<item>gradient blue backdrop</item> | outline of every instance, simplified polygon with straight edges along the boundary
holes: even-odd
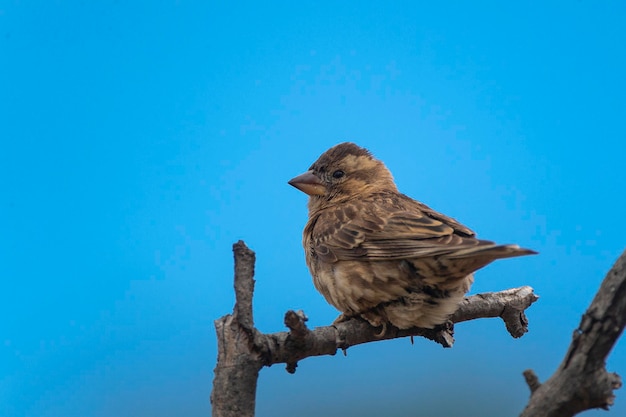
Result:
[[[520,373],[530,367],[544,380],[557,368],[580,318],[609,268],[624,248],[626,204],[626,8],[623,2],[460,2],[320,2],[231,3],[172,1],[147,2],[1,1],[0,6],[0,231],[0,415],[7,417],[207,416],[216,352],[213,320],[233,310],[231,243],[243,238],[258,255],[254,319],[260,331],[281,331],[284,311],[304,308],[312,326],[328,325],[338,313],[314,291],[301,251],[301,232],[306,220],[306,197],[285,182],[306,169],[326,148],[346,139],[367,147],[390,167],[401,190],[476,229],[481,237],[538,249],[540,256],[500,261],[478,273],[473,293],[529,284],[542,296],[529,311],[530,333],[517,341],[510,338],[498,320],[483,320],[457,325],[455,348],[446,350],[426,340],[398,340],[355,347],[344,356],[306,359],[292,376],[279,365],[260,372],[257,411],[259,416],[512,416],[521,411],[529,395]],[[626,375],[626,354],[622,340],[610,356],[607,369]],[[626,390],[620,390],[610,415],[626,415]]]

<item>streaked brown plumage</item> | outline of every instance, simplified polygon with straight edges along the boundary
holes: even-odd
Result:
[[[328,302],[344,314],[339,319],[360,316],[375,326],[385,326],[389,323],[399,328],[420,327],[430,328],[446,322],[449,316],[454,312],[473,281],[473,272],[497,259],[537,253],[514,245],[497,245],[492,242],[475,238],[474,232],[456,221],[398,192],[391,174],[382,162],[376,159],[366,150],[352,143],[342,143],[323,153],[307,172],[293,179],[288,183],[309,195],[309,219],[302,235],[306,258],[315,286]]]

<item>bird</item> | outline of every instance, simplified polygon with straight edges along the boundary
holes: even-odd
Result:
[[[389,324],[401,330],[416,327],[432,329],[450,323],[449,318],[457,309],[474,280],[472,273],[498,259],[529,255],[538,253],[514,244],[499,245],[491,241],[478,239],[473,231],[456,220],[432,209],[426,205],[399,192],[389,169],[368,150],[350,142],[343,142],[325,151],[304,173],[293,178],[287,183],[308,195],[308,220],[303,232],[303,244],[306,262],[316,288],[328,302],[341,313],[334,323],[360,317],[385,332]]]

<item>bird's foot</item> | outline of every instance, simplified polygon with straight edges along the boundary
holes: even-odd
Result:
[[[342,313],[335,319],[331,325],[333,326],[349,320],[353,318],[352,316],[348,316]]]
[[[380,325],[381,329],[380,332],[374,335],[374,337],[380,339],[384,337],[386,335],[388,327],[387,328],[387,323],[383,323]]]

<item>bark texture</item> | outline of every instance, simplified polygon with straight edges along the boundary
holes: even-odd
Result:
[[[218,357],[211,396],[212,412],[214,417],[247,417],[254,416],[256,389],[259,372],[263,367],[285,362],[288,373],[295,372],[298,361],[310,356],[331,355],[359,344],[401,337],[423,336],[449,348],[453,343],[453,323],[488,317],[500,317],[513,338],[521,337],[529,329],[525,311],[538,298],[528,286],[467,297],[448,323],[435,329],[414,328],[403,330],[390,326],[382,331],[359,318],[311,330],[306,325],[307,318],[303,312],[287,311],[284,321],[289,331],[269,334],[260,333],[254,326],[252,311],[255,254],[240,240],[233,247],[235,259],[235,286],[236,301],[233,312],[215,321],[218,343]],[[606,358],[622,332],[626,323],[626,250],[610,270],[572,337],[572,342],[563,361],[552,377],[542,385],[532,369],[525,371],[524,376],[532,393],[529,402],[521,417],[560,417],[571,416],[591,408],[607,408],[614,403],[614,390],[621,386],[621,379],[617,374],[607,372],[605,368]]]
[[[500,317],[513,337],[520,337],[526,332],[528,323],[524,311],[538,298],[530,287],[522,287],[499,292],[481,294],[467,297],[447,324],[435,329],[414,328],[401,330],[389,325],[384,332],[360,319],[353,319],[337,324],[309,330],[306,324],[307,318],[303,312],[288,311],[285,315],[284,322],[289,331],[269,334],[263,334],[254,328],[252,309],[255,255],[241,240],[233,245],[235,260],[235,287],[236,301],[233,313],[215,320],[218,343],[218,357],[211,396],[213,417],[254,416],[255,399],[258,374],[262,367],[284,362],[289,373],[295,372],[299,360],[312,356],[333,355],[339,350],[346,351],[349,347],[364,343],[402,337],[422,336],[432,340],[447,348],[453,345],[453,323],[488,317]]]
[[[574,330],[570,346],[562,362],[556,371],[545,383],[541,384],[532,370],[525,371],[524,375],[531,390],[531,398],[521,417],[561,417],[572,416],[582,411],[594,408],[608,409],[613,403],[615,397],[613,391],[623,385],[618,374],[606,372],[605,365],[606,358],[623,331],[626,321],[626,250],[618,259],[607,275],[588,309],[582,317],[579,327]]]
[[[218,356],[211,396],[212,410],[212,415],[216,417],[229,417],[234,416],[249,417],[254,416],[256,391],[258,375],[263,363],[255,352],[255,343],[254,338],[257,331],[254,327],[252,311],[252,299],[254,288],[254,277],[255,254],[240,240],[233,247],[235,262],[235,272],[234,283],[236,299],[233,315],[227,315],[215,321],[218,344]]]

